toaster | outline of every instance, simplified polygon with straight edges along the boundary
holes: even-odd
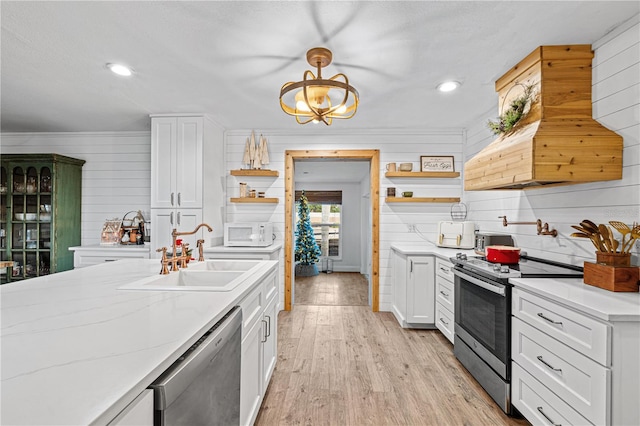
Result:
[[[468,221],[461,221],[456,222],[452,221],[441,221],[438,223],[437,236],[437,245],[441,247],[469,249],[474,248],[475,240],[475,226],[474,222]]]
[[[495,245],[514,246],[513,238],[509,235],[496,233],[478,232],[475,237],[475,246],[474,246],[476,254],[484,256],[485,254],[485,248],[488,246]]]

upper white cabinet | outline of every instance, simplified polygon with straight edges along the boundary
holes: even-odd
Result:
[[[151,120],[151,256],[158,258],[157,248],[171,245],[171,230],[175,228],[181,232],[190,232],[199,224],[203,222],[214,228],[212,233],[202,229],[195,235],[183,237],[194,250],[196,239],[205,238],[205,247],[222,244],[223,226],[222,220],[225,195],[224,182],[224,129],[218,125],[206,114],[153,114]]]
[[[203,208],[203,170],[204,116],[182,116],[176,117],[152,116],[151,169],[151,208]]]

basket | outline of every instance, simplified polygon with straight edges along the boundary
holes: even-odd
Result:
[[[451,206],[451,208],[450,212],[452,220],[457,221],[462,221],[466,219],[467,215],[467,206],[463,203],[456,203]]]

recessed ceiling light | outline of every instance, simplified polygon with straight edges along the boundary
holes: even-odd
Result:
[[[436,87],[438,91],[445,92],[450,92],[457,89],[460,85],[460,83],[456,81],[446,81],[441,83]]]
[[[106,65],[110,70],[116,74],[123,76],[131,76],[132,74],[132,70],[128,67],[120,64],[108,63]]]

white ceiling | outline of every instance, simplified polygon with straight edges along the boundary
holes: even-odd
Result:
[[[493,81],[539,45],[592,43],[640,10],[640,1],[553,1],[481,1],[463,2],[445,1],[309,2],[303,1],[225,2],[203,1],[160,2],[137,1],[31,2],[1,1],[0,8],[2,26],[1,43],[1,128],[2,132],[148,130],[150,113],[208,112],[226,129],[296,129],[301,127],[281,110],[277,98],[283,82],[300,80],[308,65],[304,56],[309,47],[324,46],[332,50],[335,62],[324,71],[325,77],[343,71],[361,94],[361,105],[354,119],[334,122],[332,128],[347,129],[388,128],[419,129],[445,127],[460,128],[498,106]],[[135,76],[124,80],[105,69],[106,62],[120,62],[135,68]],[[464,83],[456,93],[442,94],[434,90],[436,84],[451,77]],[[308,125],[309,132],[322,131],[324,125]]]

